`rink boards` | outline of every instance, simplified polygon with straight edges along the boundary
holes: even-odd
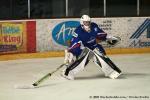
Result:
[[[33,53],[56,52],[58,52],[53,54],[56,55],[61,52],[67,47],[65,43],[69,40],[75,29],[80,23],[79,22],[79,18],[67,18],[65,19],[46,19],[24,20],[2,21],[0,21],[0,33],[0,54],[17,53]],[[149,48],[150,46],[150,18],[148,17],[123,17],[119,18],[92,18],[92,21],[97,23],[100,28],[110,35],[117,36],[121,37],[121,42],[117,45],[113,47],[111,47],[103,42],[102,44],[106,49],[109,54],[124,53],[142,53],[150,52]]]
[[[25,53],[11,54],[1,55],[0,57],[0,61],[7,60],[23,59],[38,58],[42,58],[57,57],[64,57],[64,51],[49,51],[51,52],[47,52],[33,53]],[[106,49],[106,53],[109,54],[135,54],[148,53],[150,52],[150,48],[120,48],[122,49],[116,48],[118,49],[112,48],[114,49]]]

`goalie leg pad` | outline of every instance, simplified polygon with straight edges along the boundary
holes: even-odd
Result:
[[[119,75],[120,76],[121,73],[116,72],[118,71],[114,71],[108,76],[112,79],[116,79]]]
[[[95,61],[96,65],[99,65],[104,73],[105,73],[105,76],[108,76],[113,79],[117,78],[121,73],[121,70],[110,60],[107,56],[102,54],[96,49],[94,49],[94,52],[93,50],[95,57]]]
[[[88,63],[90,59],[91,58],[89,54],[90,54],[91,51],[85,48],[82,52],[81,54],[76,61],[70,64],[67,68],[64,74],[66,75],[64,76],[70,76],[70,74],[73,78],[74,76],[74,75],[85,68],[85,67]]]

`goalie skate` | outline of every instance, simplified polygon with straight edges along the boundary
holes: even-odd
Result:
[[[70,74],[67,75],[69,76],[65,75],[65,70],[63,70],[61,76],[66,79],[69,80],[74,80],[74,76]]]

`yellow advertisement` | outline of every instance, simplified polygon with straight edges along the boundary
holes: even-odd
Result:
[[[4,23],[0,23],[0,53],[5,53],[18,52],[22,52],[26,51],[26,46],[25,48],[26,44],[25,46],[26,42],[26,38],[25,23],[21,22],[6,22]]]

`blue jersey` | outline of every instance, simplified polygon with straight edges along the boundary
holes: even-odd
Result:
[[[91,31],[89,32],[85,31],[81,25],[77,27],[75,31],[74,30],[74,34],[72,38],[71,43],[69,47],[69,51],[71,52],[76,56],[80,55],[81,51],[82,51],[81,46],[87,47],[93,50],[93,49],[97,47],[101,49],[102,49],[103,53],[104,51],[104,50],[101,45],[97,44],[96,39],[102,40],[102,41],[106,40],[106,38],[107,34],[102,30],[100,29],[96,23],[91,23]]]

